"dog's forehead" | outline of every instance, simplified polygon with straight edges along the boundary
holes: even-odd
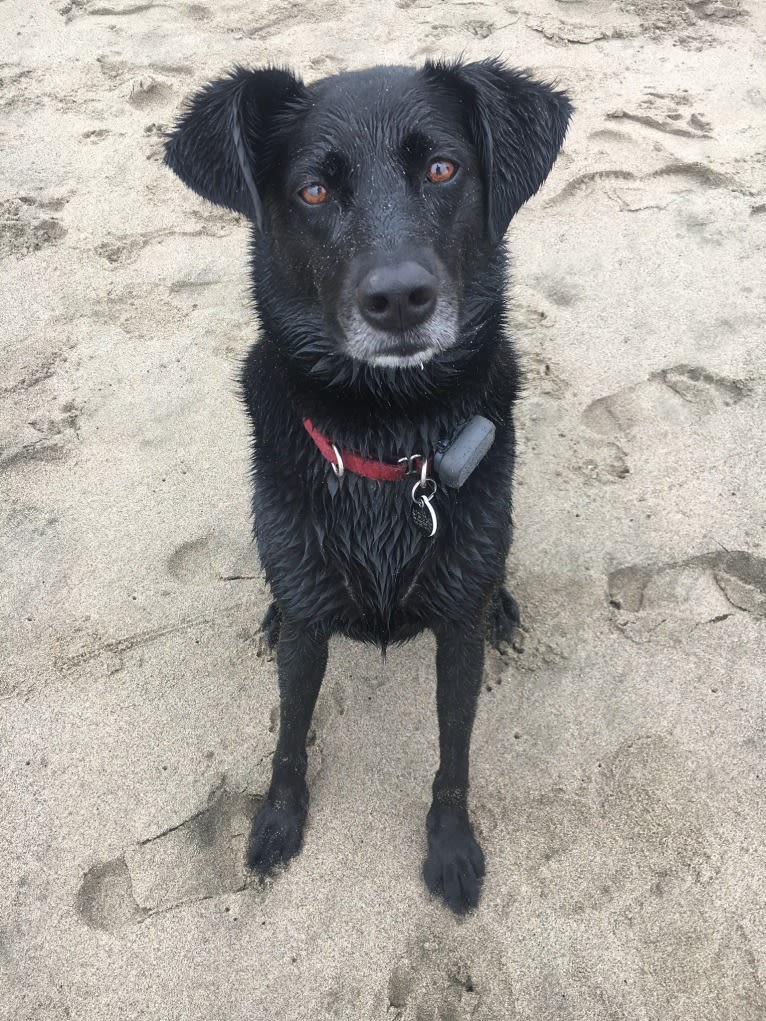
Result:
[[[348,72],[317,81],[307,89],[309,104],[304,115],[301,133],[303,145],[315,143],[323,148],[336,148],[346,152],[396,144],[415,131],[440,137],[464,137],[464,113],[456,97],[433,86],[419,70],[405,67],[381,66],[362,71]]]

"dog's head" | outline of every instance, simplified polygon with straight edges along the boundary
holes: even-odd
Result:
[[[477,298],[469,293],[477,268],[494,255],[515,212],[536,192],[548,174],[561,147],[571,110],[567,96],[493,60],[476,63],[428,63],[420,70],[387,66],[338,75],[306,86],[288,71],[272,68],[252,71],[239,68],[195,94],[166,144],[166,162],[198,195],[250,217],[256,228],[256,274],[270,286],[257,288],[263,320],[321,356],[327,352],[369,365],[402,368],[445,357],[463,341]],[[275,289],[291,301],[269,304]]]

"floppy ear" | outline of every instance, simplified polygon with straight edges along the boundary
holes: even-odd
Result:
[[[540,187],[550,171],[562,145],[572,110],[567,94],[530,78],[524,73],[507,67],[497,59],[473,63],[427,63],[425,70],[430,78],[451,85],[465,104],[481,163],[485,189],[487,229],[491,244],[499,242],[516,212]]]
[[[236,67],[229,75],[208,84],[190,98],[174,129],[165,142],[164,162],[197,194],[217,204],[248,216],[261,229],[263,224],[262,206],[256,183],[259,177],[259,159],[268,149],[268,135],[274,116],[286,105],[303,94],[303,84],[290,71],[274,68],[255,70]]]

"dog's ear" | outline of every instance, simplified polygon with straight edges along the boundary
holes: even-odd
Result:
[[[262,205],[257,186],[264,158],[269,149],[269,135],[275,115],[304,94],[304,84],[289,71],[276,68],[253,70],[237,67],[229,75],[208,84],[190,98],[175,127],[166,140],[164,162],[197,194],[215,203],[248,216],[261,230],[263,223]]]
[[[474,63],[426,63],[425,72],[430,79],[452,87],[465,105],[481,164],[485,190],[487,231],[492,244],[499,242],[516,212],[540,187],[550,171],[562,145],[572,110],[567,94],[528,77],[525,73],[507,67],[499,60],[491,59]]]

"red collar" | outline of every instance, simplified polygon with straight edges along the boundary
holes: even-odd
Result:
[[[342,477],[345,471],[350,471],[355,474],[379,481],[399,481],[412,474],[420,474],[425,455],[415,454],[401,458],[396,464],[365,458],[354,452],[338,448],[330,439],[315,428],[309,418],[303,418],[303,425],[322,455],[331,465],[337,476]],[[431,458],[427,460],[430,467]]]

